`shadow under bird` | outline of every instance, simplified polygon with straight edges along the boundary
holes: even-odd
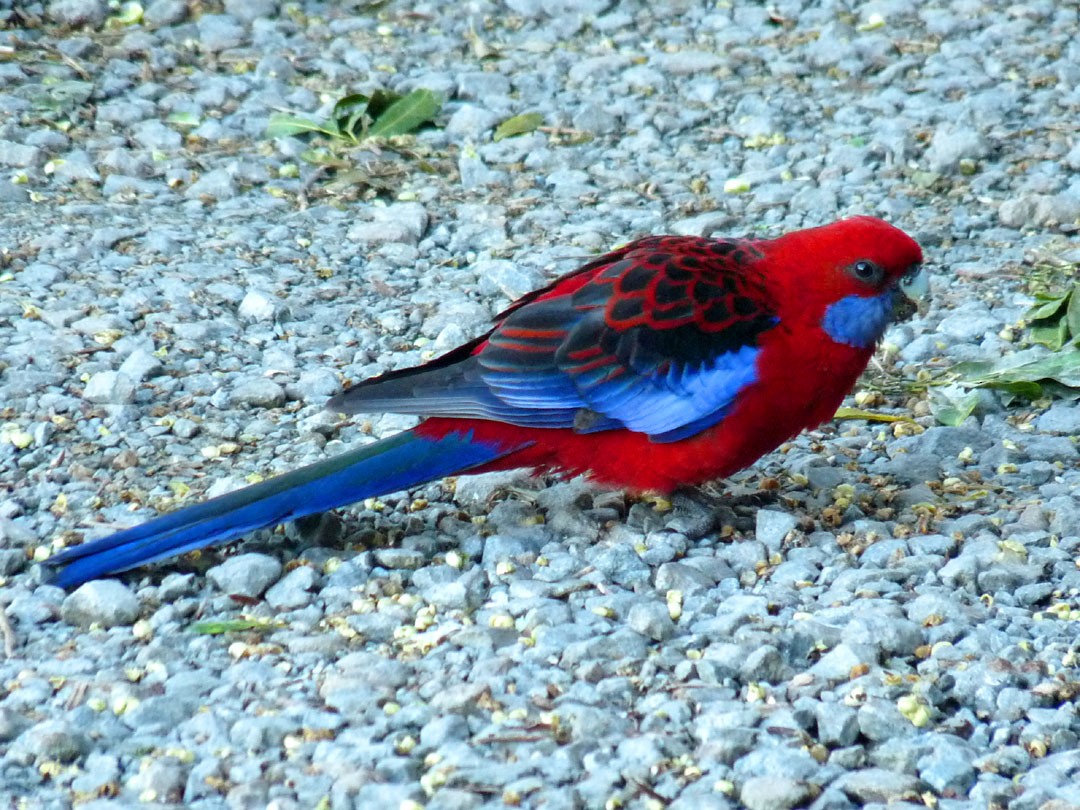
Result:
[[[484,335],[422,366],[390,372],[353,386],[330,400],[327,407],[338,412],[415,414],[426,418],[417,427],[272,479],[153,519],[147,523],[65,550],[49,559],[55,584],[66,587],[229,540],[254,530],[456,474],[520,468],[588,476],[601,484],[628,490],[665,492],[723,477],[747,466],[801,431],[830,419],[867,364],[887,325],[927,291],[920,247],[906,233],[874,217],[855,217],[769,239],[716,239],[681,236],[644,237],[597,258],[509,306]]]

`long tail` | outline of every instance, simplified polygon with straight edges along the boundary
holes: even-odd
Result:
[[[476,441],[471,431],[430,438],[408,431],[234,492],[159,517],[141,525],[66,550],[48,560],[50,566],[63,566],[53,578],[53,583],[64,588],[235,538],[258,528],[282,523],[371,497],[392,492],[465,471],[507,455],[520,447]]]

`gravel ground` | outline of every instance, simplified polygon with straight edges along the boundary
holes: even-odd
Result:
[[[919,373],[1019,349],[1017,323],[1051,259],[1080,262],[1080,27],[1076,3],[900,2],[656,3],[589,0],[351,3],[151,0],[134,25],[103,0],[0,3],[0,588],[6,656],[0,659],[0,806],[98,810],[158,803],[200,808],[818,808],[909,806],[1059,810],[1080,805],[1078,406],[1068,402],[1006,403],[990,392],[961,426],[937,426],[924,398],[903,390]],[[489,475],[393,496],[68,594],[42,583],[34,559],[47,551],[408,426],[399,416],[341,423],[321,405],[344,381],[415,363],[468,338],[510,300],[597,251],[649,232],[772,234],[857,213],[881,215],[919,238],[936,275],[928,314],[894,329],[860,404],[915,415],[919,425],[842,421],[800,438],[732,480],[669,504],[594,490],[585,484]],[[272,111],[325,116],[344,93],[431,88],[448,98],[435,126],[394,149],[341,149],[342,168],[319,168],[302,157],[310,142],[264,136]],[[543,114],[544,130],[494,142],[494,126],[524,111]],[[200,622],[245,620],[249,628],[216,635],[194,632]]]

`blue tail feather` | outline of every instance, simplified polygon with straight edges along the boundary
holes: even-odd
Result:
[[[465,471],[509,454],[518,448],[474,442],[472,434],[452,434],[433,440],[408,431],[386,439],[210,500],[160,516],[148,522],[66,550],[48,560],[50,566],[61,566],[52,583],[64,588],[235,538],[256,529],[282,523],[371,497],[392,492]]]

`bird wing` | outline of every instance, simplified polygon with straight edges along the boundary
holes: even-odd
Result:
[[[493,419],[525,427],[568,428],[584,433],[621,428],[644,433],[657,442],[677,441],[719,422],[741,391],[757,379],[758,338],[779,322],[753,264],[760,256],[751,241],[650,236],[604,256],[508,308],[490,334],[424,366],[388,374],[357,385],[332,400],[331,406],[347,412],[391,412]]]

